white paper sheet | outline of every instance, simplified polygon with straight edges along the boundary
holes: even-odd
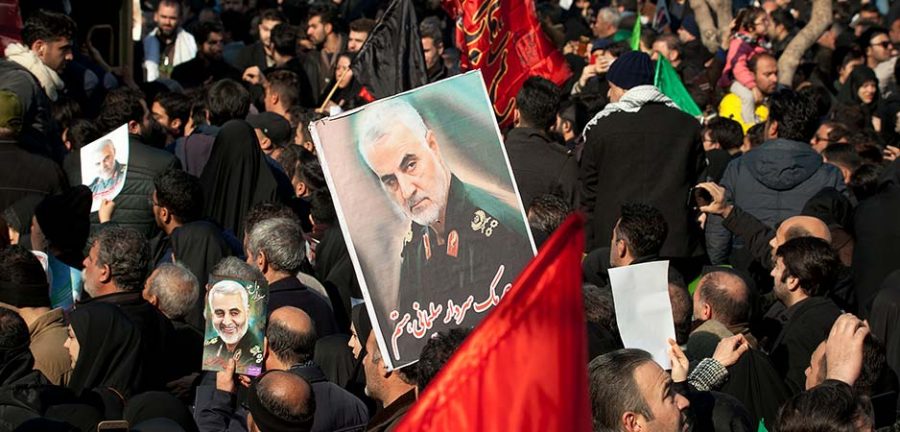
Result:
[[[638,348],[649,352],[657,363],[664,369],[671,369],[671,364],[667,352],[669,338],[675,339],[675,334],[671,304],[668,292],[668,261],[658,261],[617,268],[609,269],[617,322],[625,348]]]

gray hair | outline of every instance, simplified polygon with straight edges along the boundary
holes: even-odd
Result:
[[[606,7],[599,10],[597,14],[596,19],[601,20],[604,22],[608,23],[615,27],[618,27],[621,19],[621,14],[615,9],[610,7]]]
[[[378,140],[391,133],[398,124],[407,127],[413,135],[421,138],[422,145],[426,145],[425,138],[428,128],[418,111],[409,103],[399,98],[381,101],[377,109],[363,110],[360,122],[358,138],[359,151],[371,169],[371,165],[364,155]]]
[[[236,257],[231,256],[223,259],[213,268],[211,275],[216,278],[225,279],[235,279],[253,282],[257,283],[261,289],[268,290],[268,284],[264,276],[259,270]]]
[[[155,276],[149,282],[148,289],[149,293],[157,297],[159,301],[158,306],[165,316],[173,320],[184,318],[194,306],[198,298],[199,288],[199,281],[192,272],[180,262],[174,263],[164,263],[157,268]]]
[[[621,416],[626,412],[632,412],[642,415],[648,420],[653,420],[652,412],[643,397],[635,379],[635,370],[645,363],[654,361],[648,352],[637,349],[621,349],[597,357],[589,363],[589,392],[593,415],[593,431],[614,432],[621,431]]]
[[[248,252],[254,259],[260,252],[264,253],[269,264],[274,270],[295,273],[300,267],[305,257],[305,250],[300,226],[297,221],[287,218],[273,218],[260,221],[254,225],[248,236]]]

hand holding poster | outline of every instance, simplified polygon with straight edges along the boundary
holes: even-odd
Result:
[[[206,326],[202,370],[209,371],[221,371],[232,357],[236,360],[235,373],[256,376],[262,372],[263,362],[263,342],[267,313],[268,293],[256,283],[232,279],[219,279],[211,278],[209,282],[210,288],[206,296]]]
[[[441,331],[460,326],[472,327],[497,303],[535,253],[527,222],[490,103],[479,70],[368,104],[360,109],[318,121],[310,127],[370,316],[379,347],[390,370],[414,363],[428,338]]]
[[[128,166],[129,148],[129,141],[127,123],[80,149],[82,183],[91,189],[92,195],[91,213],[99,210],[101,202],[105,199],[112,200],[120,193],[124,185]]]

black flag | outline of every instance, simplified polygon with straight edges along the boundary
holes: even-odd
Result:
[[[380,99],[426,84],[427,78],[424,57],[414,9],[410,0],[394,0],[389,6],[374,28],[357,56],[352,68],[354,76],[375,98]]]

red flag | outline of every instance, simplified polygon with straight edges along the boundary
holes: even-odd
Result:
[[[395,430],[400,432],[429,431],[590,431],[592,427],[588,392],[586,331],[581,288],[581,262],[584,240],[582,217],[577,215],[569,218],[543,246],[539,254],[524,270],[501,302],[476,328],[431,383]]]
[[[541,76],[561,85],[571,76],[571,72],[562,55],[543,32],[537,19],[533,0],[443,0],[444,9],[457,20],[456,44],[461,52],[461,69],[466,70],[481,69],[497,117],[501,127],[510,126],[515,106],[515,97],[525,80],[531,76]]]

